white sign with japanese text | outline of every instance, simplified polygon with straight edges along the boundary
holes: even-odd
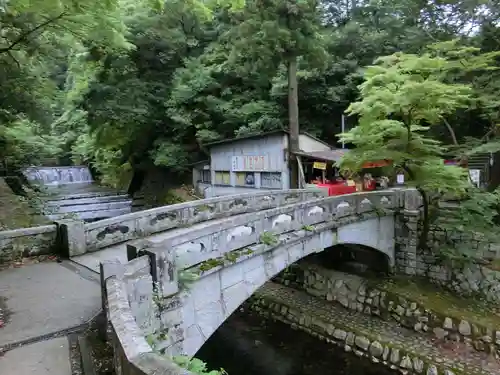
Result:
[[[264,156],[232,156],[232,171],[234,172],[251,171],[255,172],[266,171],[268,170],[268,155]]]

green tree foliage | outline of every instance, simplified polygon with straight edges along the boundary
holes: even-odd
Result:
[[[449,72],[457,73],[457,68],[466,75],[469,65],[465,63],[457,64],[456,56],[464,53],[464,48],[447,48],[446,54],[435,54],[437,50],[442,51],[443,45],[432,45],[429,51],[420,55],[399,53],[377,59],[376,64],[364,69],[365,82],[359,86],[361,100],[351,104],[347,112],[358,115],[359,124],[341,137],[342,141],[356,146],[341,160],[341,167],[349,171],[360,171],[365,162],[383,159],[392,161],[392,173],[404,172],[410,185],[414,185],[421,195],[423,203],[423,228],[420,240],[420,248],[427,248],[429,231],[432,224],[443,229],[452,229],[471,236],[495,234],[494,222],[495,208],[500,203],[498,194],[480,193],[474,189],[469,181],[466,168],[444,165],[444,158],[447,148],[431,136],[431,128],[440,124],[458,111],[468,108],[477,100],[473,85],[449,81]],[[459,206],[448,210],[442,209],[440,201],[442,197],[463,199]],[[479,55],[474,58],[476,67],[478,61],[491,63],[490,55]],[[460,254],[470,256],[469,249],[456,246],[452,249]]]
[[[31,1],[15,0],[4,3],[0,8],[0,100],[0,131],[1,157],[4,164],[9,168],[43,161],[47,158],[54,158],[62,151],[60,139],[60,134],[53,134],[51,125],[61,113],[65,95],[63,89],[68,57],[77,52],[82,53],[89,59],[106,51],[114,51],[132,46],[125,39],[125,27],[121,10],[117,1],[80,1],[76,3],[72,1]]]
[[[0,19],[3,32],[0,38],[0,142],[10,147],[3,147],[2,159],[13,165],[40,162],[50,156],[69,161],[92,163],[107,181],[112,184],[123,172],[159,165],[175,170],[186,170],[189,163],[203,159],[203,144],[212,140],[289,127],[290,121],[289,87],[290,77],[296,77],[300,128],[335,144],[343,112],[359,95],[358,86],[363,80],[363,69],[377,58],[399,52],[420,55],[430,43],[448,41],[458,37],[470,57],[479,53],[499,51],[498,4],[479,0],[468,0],[419,2],[407,0],[374,1],[288,0],[137,1],[123,0],[65,2],[31,2],[16,0],[1,4]],[[470,84],[474,92],[470,105],[445,116],[460,145],[470,148],[472,136],[476,146],[493,139],[492,124],[496,122],[499,79],[491,69],[477,69],[466,74],[448,71],[448,82]],[[447,123],[442,121],[432,126],[429,135],[445,144],[453,143]],[[17,150],[24,141],[31,142],[22,147],[34,151],[20,158]],[[297,61],[296,74],[287,69],[293,61]],[[47,144],[46,150],[39,150],[39,141]],[[354,116],[347,121],[352,126],[358,119]],[[458,154],[466,157],[462,146]]]

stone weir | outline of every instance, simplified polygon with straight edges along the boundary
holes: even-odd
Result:
[[[68,166],[66,167],[33,167],[27,168],[22,172],[29,182],[41,191],[41,210],[45,216],[54,221],[64,219],[77,219],[89,222],[123,215],[142,208],[141,201],[135,201],[125,192],[100,186],[94,181],[87,166]]]

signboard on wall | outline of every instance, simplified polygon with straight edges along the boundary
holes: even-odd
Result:
[[[314,169],[325,170],[327,169],[327,163],[323,162],[320,162],[316,161],[313,163],[313,167]]]
[[[266,188],[277,188],[281,189],[282,187],[282,173],[280,172],[263,172],[265,173],[261,173],[261,187]]]
[[[233,172],[239,172],[248,171],[257,172],[264,171],[268,170],[268,155],[258,156],[247,156],[241,155],[243,156],[232,156],[232,163],[231,167]]]

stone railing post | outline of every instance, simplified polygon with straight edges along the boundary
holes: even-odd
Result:
[[[179,292],[178,275],[178,271],[176,267],[176,256],[175,251],[172,247],[164,248],[169,246],[165,245],[160,248],[156,246],[151,242],[146,240],[135,242],[127,251],[130,257],[135,251],[138,257],[146,255],[150,258],[151,272],[153,283],[155,283],[164,297],[172,296]]]
[[[78,220],[63,220],[55,222],[58,228],[58,232],[59,242],[61,249],[67,257],[72,257],[86,253],[85,222]]]
[[[401,203],[402,205],[399,215],[396,218],[395,238],[396,244],[396,272],[409,275],[415,275],[417,270],[417,258],[418,236],[418,224],[420,215],[421,197],[419,193],[416,189],[404,189]]]
[[[101,295],[101,301],[103,314],[103,318],[98,327],[99,334],[102,339],[106,341],[109,337],[109,319],[107,299],[107,295],[106,280],[111,277],[115,276],[118,278],[122,278],[124,273],[124,266],[117,260],[113,260],[109,261],[105,261],[100,263],[100,273]]]

